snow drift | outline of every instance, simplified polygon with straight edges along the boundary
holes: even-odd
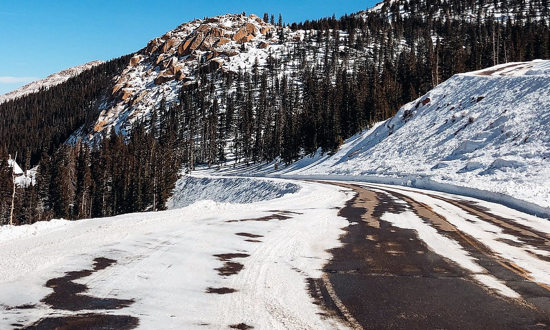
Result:
[[[249,203],[270,200],[281,197],[287,194],[295,193],[300,190],[300,186],[287,181],[283,181],[264,179],[257,179],[230,177],[206,177],[184,176],[177,181],[172,197],[167,203],[168,209],[173,209],[185,207],[198,201],[209,200],[216,202],[231,203]]]

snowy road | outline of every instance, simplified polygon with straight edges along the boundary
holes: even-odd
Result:
[[[335,182],[293,182],[301,186],[300,190],[277,199],[245,204],[231,204],[202,201],[181,209],[72,222],[59,220],[12,228],[0,227],[0,329],[27,328],[49,329],[62,324],[76,329],[85,327],[163,329],[199,328],[204,329],[268,329],[401,328],[517,328],[550,326],[550,222],[499,205],[453,195],[387,185]]]
[[[349,324],[365,328],[485,328],[544,328],[550,326],[550,227],[548,222],[498,205],[457,196],[386,185],[336,183],[356,192],[356,196],[339,213],[353,223],[342,240],[343,246],[334,250],[331,262],[325,266],[325,281],[317,281],[317,292],[323,292],[323,286],[328,281],[348,316]],[[320,298],[329,308],[335,305],[329,296],[319,294]]]
[[[37,328],[50,329],[63,324],[78,328],[129,328],[137,325],[144,329],[226,329],[230,327],[330,329],[340,328],[339,321],[322,317],[322,307],[313,304],[307,285],[308,278],[321,278],[323,266],[331,256],[327,249],[337,247],[347,221],[336,214],[352,194],[338,187],[313,183],[300,183],[300,191],[272,200],[246,204],[228,204],[203,201],[182,209],[153,213],[140,213],[108,218],[72,222],[60,220],[28,226],[0,229],[0,329],[24,328],[31,325]]]

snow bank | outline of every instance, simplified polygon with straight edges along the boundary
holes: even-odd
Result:
[[[384,183],[401,184],[467,195],[496,202],[501,202],[524,211],[550,218],[550,115],[550,61],[539,60],[525,63],[511,63],[467,74],[456,75],[420,98],[402,107],[394,117],[349,139],[336,154],[329,157],[317,155],[301,161],[283,170],[271,171],[277,175],[330,176],[346,177]]]
[[[230,177],[222,177],[184,176],[177,181],[172,197],[167,203],[168,209],[172,209],[181,208],[192,204],[198,201],[207,200],[226,203],[248,203],[271,200],[289,194],[295,193],[300,190],[300,186],[296,184],[284,181],[265,179]]]

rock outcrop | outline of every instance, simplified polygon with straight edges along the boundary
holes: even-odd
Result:
[[[154,83],[158,85],[164,84],[164,83],[175,79],[175,77],[171,72],[167,71],[163,71],[154,79]]]
[[[136,55],[134,55],[130,60],[130,64],[128,64],[132,67],[136,66],[143,58],[143,56],[138,54]]]

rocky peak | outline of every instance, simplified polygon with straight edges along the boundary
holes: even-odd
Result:
[[[132,119],[139,118],[146,114],[163,98],[174,99],[182,87],[193,84],[197,73],[211,73],[219,70],[226,71],[234,71],[251,66],[249,53],[266,58],[270,47],[277,44],[276,36],[274,36],[275,26],[266,23],[256,15],[228,14],[205,19],[197,19],[181,25],[159,37],[152,40],[131,58],[128,65],[118,77],[112,90],[112,102],[106,105],[93,129],[92,135],[102,131],[107,127],[114,127],[124,130],[115,123],[123,112],[128,114],[123,117]],[[131,127],[131,120],[124,125]],[[290,33],[289,29],[284,32]]]

